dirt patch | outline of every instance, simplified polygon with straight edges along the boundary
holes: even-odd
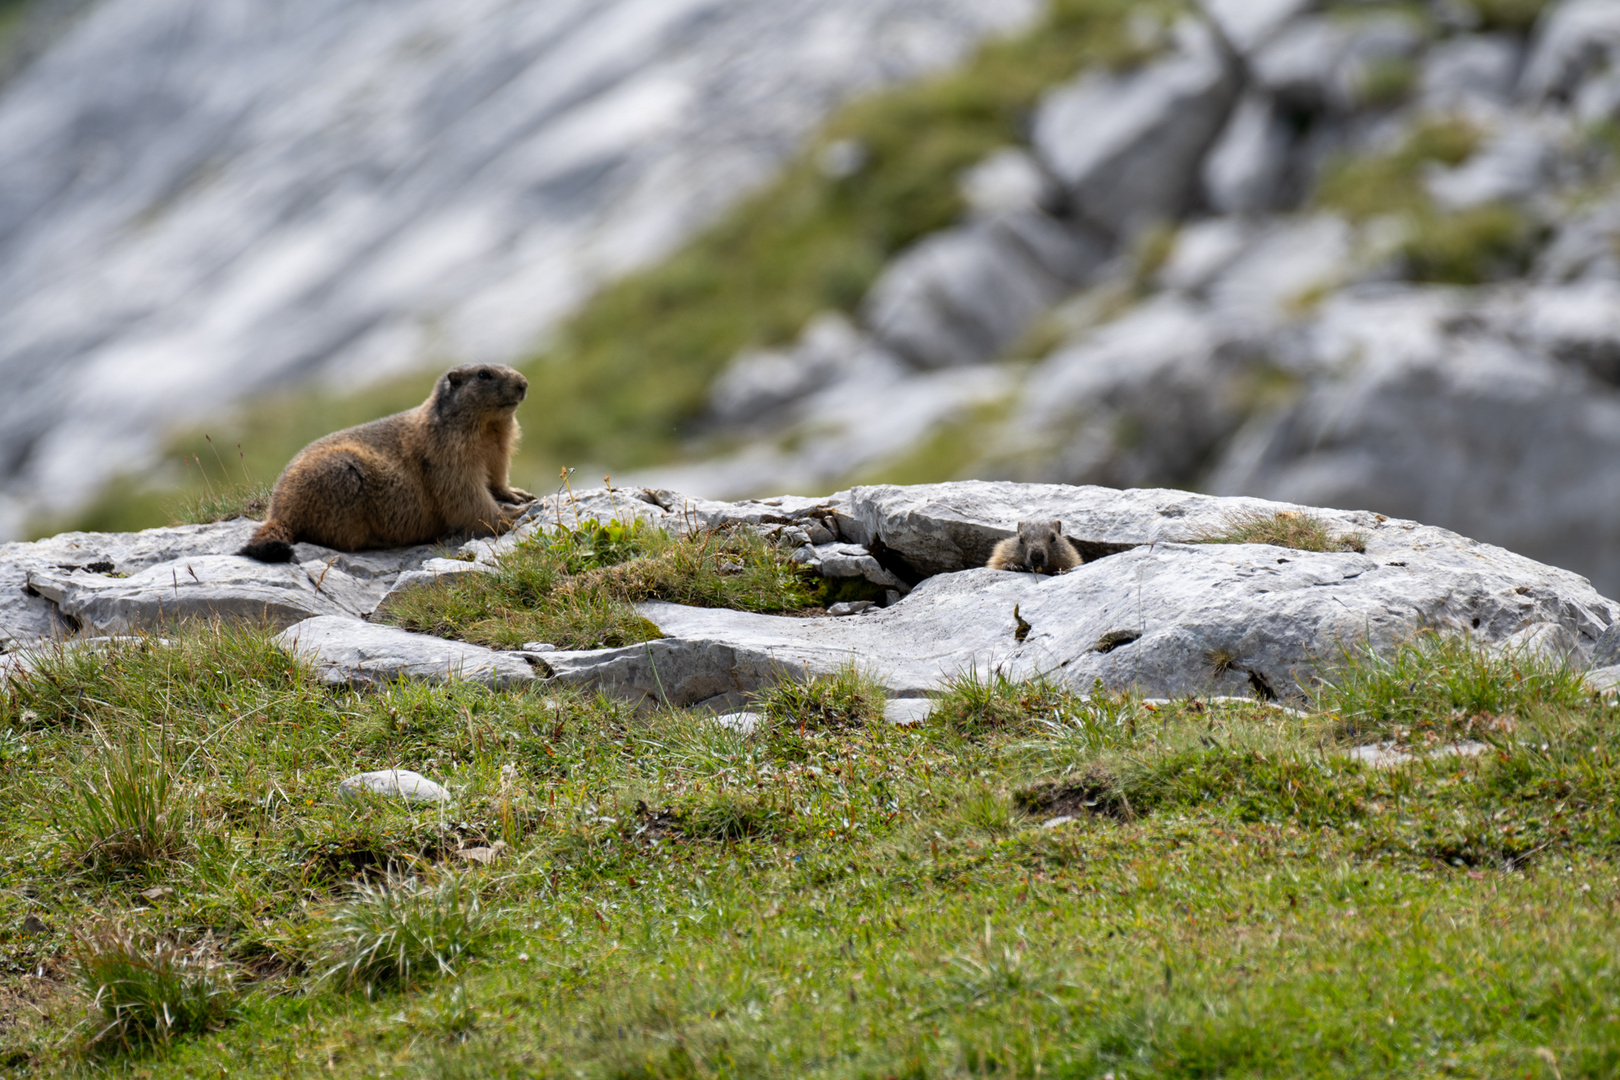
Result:
[[[493,834],[498,831],[492,822],[456,822],[409,833],[335,839],[311,845],[302,852],[302,873],[306,881],[334,880],[345,883],[361,878],[376,879],[407,872],[420,863],[459,860],[465,851],[497,850]]]
[[[1013,793],[1015,805],[1027,814],[1041,818],[1099,816],[1119,821],[1135,820],[1135,814],[1117,777],[1099,766],[1092,766],[1079,776],[1041,782]]]

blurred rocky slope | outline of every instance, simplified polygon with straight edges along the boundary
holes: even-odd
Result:
[[[661,256],[771,174],[828,110],[852,93],[947,65],[987,34],[1020,24],[1036,11],[1036,0],[470,0],[448,5],[410,0],[103,0],[50,34],[51,45],[0,88],[0,460],[0,536],[17,530],[27,514],[72,508],[111,477],[149,464],[166,424],[196,420],[263,391],[317,378],[348,384],[450,357],[512,359],[600,282]]]
[[[1399,5],[1291,0],[1211,0],[1196,14],[1141,31],[1159,38],[1155,57],[1125,71],[1091,71],[1048,92],[1030,121],[1028,142],[999,150],[960,178],[969,210],[958,225],[927,237],[892,261],[855,311],[817,316],[792,347],[741,354],[712,388],[708,430],[732,449],[693,466],[649,471],[645,478],[717,498],[772,490],[819,491],[868,477],[905,481],[959,476],[1117,485],[1165,485],[1383,512],[1437,523],[1590,576],[1604,594],[1620,593],[1620,204],[1615,165],[1620,97],[1620,0],[1453,0]]]

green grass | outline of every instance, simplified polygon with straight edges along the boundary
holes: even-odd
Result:
[[[1480,148],[1481,134],[1461,117],[1432,118],[1415,127],[1400,146],[1386,154],[1343,157],[1326,167],[1315,194],[1316,205],[1341,212],[1355,222],[1386,215],[1396,215],[1406,229],[1399,251],[1406,265],[1407,277],[1420,282],[1474,285],[1524,273],[1545,233],[1523,210],[1511,204],[1496,203],[1448,213],[1435,204],[1423,183],[1428,170],[1435,166],[1455,166],[1467,161]]]
[[[167,759],[162,747],[152,747],[141,729],[118,733],[119,745],[108,744],[90,757],[84,770],[69,778],[52,806],[52,824],[83,865],[104,868],[117,868],[142,864],[172,855],[181,847],[184,831],[183,809],[174,798],[173,761]]]
[[[413,630],[511,649],[530,642],[547,642],[559,648],[613,647],[641,643],[662,635],[635,611],[635,603],[655,598],[690,605],[762,612],[792,611],[815,606],[825,598],[818,579],[788,558],[791,553],[745,530],[706,531],[677,537],[651,528],[593,524],[536,533],[502,558],[495,572],[444,579],[404,595],[384,615],[391,623]]]
[[[1468,4],[1481,16],[1481,29],[1502,30],[1520,33],[1528,33],[1542,13],[1552,6],[1552,0],[1467,0]]]
[[[742,349],[792,341],[810,316],[827,308],[852,312],[889,258],[920,237],[955,222],[962,208],[956,184],[959,173],[999,147],[1023,142],[1030,112],[1043,91],[1091,65],[1127,65],[1145,54],[1129,26],[1132,17],[1170,16],[1183,8],[1178,0],[1054,0],[1045,16],[1023,35],[988,42],[955,71],[855,101],[829,119],[777,178],[665,261],[604,288],[561,328],[552,346],[520,365],[536,388],[518,414],[527,431],[512,473],[515,483],[538,491],[561,465],[596,465],[618,473],[683,454],[713,377]],[[327,433],[417,405],[427,396],[437,371],[390,382],[352,395],[306,394],[247,406],[239,416],[211,428],[214,443],[244,447],[243,461],[224,468],[201,432],[180,436],[171,447],[171,466],[187,466],[186,489],[201,489],[246,469],[254,478],[273,478],[300,447]],[[130,476],[110,484],[98,502],[73,522],[39,522],[40,533],[68,526],[122,529],[162,524],[174,495]],[[864,168],[842,179],[825,176],[817,161],[825,146],[849,138],[866,149]]]
[[[348,990],[363,989],[368,998],[377,992],[408,987],[415,982],[434,977],[455,977],[466,964],[488,949],[496,933],[498,914],[483,907],[474,884],[453,873],[444,873],[437,882],[423,883],[412,877],[390,876],[377,883],[360,882],[350,900],[332,914],[325,936],[327,955],[323,976]]]
[[[0,759],[0,1063],[15,1075],[613,1077],[1325,1076],[1610,1076],[1620,1064],[1618,731],[1615,712],[1556,666],[1429,637],[1387,656],[1350,652],[1303,717],[1255,704],[1153,703],[983,675],[956,683],[929,724],[904,730],[876,722],[881,696],[857,671],[762,696],[765,723],[749,737],[678,712],[642,713],[574,692],[401,685],[363,694],[325,687],[254,629],[196,625],[160,642],[117,644],[95,661],[63,656],[0,697],[0,728],[26,733],[23,748]],[[187,826],[179,848],[134,865],[91,867],[48,820],[65,782],[94,773],[106,730],[159,729]],[[188,991],[144,973],[123,1002],[210,1002],[159,1039],[130,1012],[129,1039],[92,1038],[109,1021],[78,942],[115,925],[108,963],[220,980]],[[352,771],[395,764],[422,769],[458,793],[448,810],[341,801],[334,784]],[[1434,757],[1376,771],[1343,756],[1349,745],[1388,736],[1415,750],[1464,734],[1491,744],[1478,758]],[[454,851],[500,838],[510,846],[492,866],[465,863]],[[13,931],[28,914],[51,928],[39,937]]]
[[[1199,538],[1198,542],[1218,544],[1263,544],[1315,552],[1364,552],[1366,538],[1361,532],[1335,536],[1324,521],[1310,514],[1293,511],[1279,511],[1272,513],[1253,512],[1234,515],[1219,529]]]
[[[103,1052],[129,1051],[152,1044],[163,1045],[178,1037],[202,1034],[223,1027],[233,1015],[234,998],[230,974],[206,956],[190,953],[165,940],[146,941],[127,928],[103,924],[74,941],[71,950],[79,987],[91,1005],[87,1049]]]

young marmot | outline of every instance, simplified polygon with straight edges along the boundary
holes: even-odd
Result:
[[[291,562],[294,542],[308,542],[343,551],[407,546],[432,542],[453,534],[488,536],[501,531],[534,496],[508,485],[508,464],[520,431],[513,413],[526,394],[527,380],[515,370],[501,365],[462,365],[442,374],[429,398],[417,408],[325,436],[302,449],[282,473],[273,490],[267,520],[238,553],[266,562]]]
[[[1001,540],[995,547],[986,565],[993,569],[1024,571],[1047,574],[1057,574],[1081,565],[1083,560],[1071,542],[1061,534],[1060,521],[1032,522],[1019,521],[1016,535]]]

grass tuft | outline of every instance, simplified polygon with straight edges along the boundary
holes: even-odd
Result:
[[[58,831],[81,864],[105,869],[128,868],[174,856],[185,847],[184,807],[178,804],[173,762],[150,745],[144,735],[130,732],[119,745],[110,745],[66,778],[65,789],[54,803],[54,821]]]
[[[367,994],[406,987],[437,976],[457,977],[467,962],[486,951],[496,935],[498,916],[483,907],[472,884],[462,876],[445,872],[435,884],[421,884],[414,878],[392,877],[380,883],[361,883],[350,900],[333,913],[326,935],[327,954],[322,978],[348,989],[363,989]]]
[[[849,663],[831,676],[818,677],[803,681],[785,680],[758,695],[754,704],[773,727],[833,732],[844,731],[883,721],[887,694],[874,678],[864,672],[855,663]]]
[[[195,492],[181,497],[170,506],[171,521],[176,524],[205,524],[241,518],[263,520],[268,512],[273,486],[265,484],[243,484]]]
[[[1231,516],[1221,529],[1199,538],[1197,542],[1215,544],[1261,544],[1315,552],[1365,552],[1366,536],[1360,533],[1332,536],[1326,523],[1312,515],[1285,510],[1272,513],[1250,512]]]
[[[114,1048],[128,1051],[147,1046],[167,1044],[176,1037],[200,1034],[221,1029],[235,1013],[236,996],[231,976],[224,967],[198,953],[188,953],[166,941],[146,941],[129,928],[108,923],[74,940],[71,951],[76,981],[98,1015],[99,1026],[90,1043],[100,1049]]]
[[[1581,670],[1525,649],[1504,653],[1463,637],[1427,633],[1384,652],[1367,645],[1345,650],[1337,669],[1323,680],[1313,694],[1315,706],[1338,718],[1338,736],[1363,741],[1379,738],[1407,739],[1415,735],[1486,738],[1513,730],[1516,717],[1557,709],[1577,709],[1591,699]]]

